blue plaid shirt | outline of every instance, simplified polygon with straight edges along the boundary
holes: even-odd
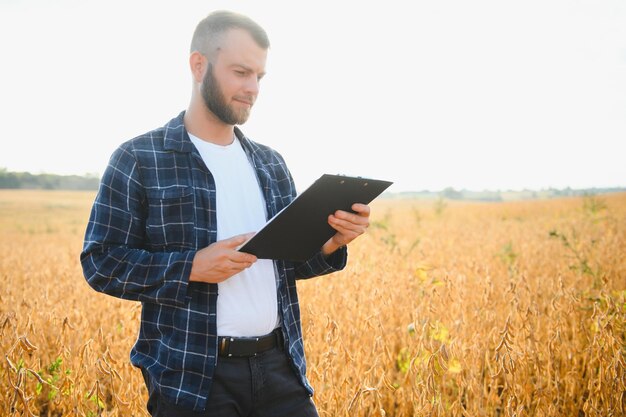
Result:
[[[147,371],[152,383],[168,402],[199,411],[210,407],[207,400],[217,360],[217,327],[216,322],[217,284],[188,282],[195,251],[216,242],[216,192],[213,177],[190,140],[183,123],[184,112],[162,127],[124,143],[113,154],[104,175],[90,215],[81,260],[84,274],[89,284],[96,290],[116,297],[143,302],[139,335],[130,355],[132,364]],[[285,337],[285,347],[296,374],[310,394],[314,392],[307,380],[296,280],[326,274],[344,268],[348,254],[344,247],[326,259],[319,253],[304,263],[275,261],[279,312]],[[296,192],[292,178],[281,155],[268,147],[255,143],[244,136],[238,128],[234,130],[256,172],[270,218],[295,199]]]

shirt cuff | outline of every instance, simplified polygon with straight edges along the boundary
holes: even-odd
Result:
[[[316,254],[311,260],[311,264],[324,271],[325,273],[330,272],[338,271],[344,269],[347,263],[347,247],[343,246],[338,249],[334,252],[327,256],[324,256],[321,251]]]

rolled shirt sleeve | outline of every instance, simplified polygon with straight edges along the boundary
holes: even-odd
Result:
[[[328,274],[344,269],[347,262],[347,247],[344,246],[338,249],[330,255],[326,257],[320,251],[310,259],[302,263],[295,265],[295,269],[296,279],[305,279]]]

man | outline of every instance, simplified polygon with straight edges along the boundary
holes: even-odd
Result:
[[[355,214],[341,211],[329,214],[329,223],[337,232],[312,259],[301,263],[265,260],[237,251],[237,247],[297,196],[293,181],[282,157],[276,152],[247,138],[235,125],[244,124],[257,97],[270,43],[264,30],[250,18],[223,10],[211,14],[198,24],[193,36],[189,61],[193,84],[189,108],[164,126],[124,143],[115,151],[105,172],[91,213],[81,259],[85,276],[92,288],[116,297],[143,302],[139,337],[131,352],[131,363],[141,369],[149,392],[148,409],[153,416],[318,416],[310,397],[313,391],[307,380],[299,308],[295,280],[326,274],[344,268],[347,258],[346,245],[367,230],[370,207],[355,203]]]

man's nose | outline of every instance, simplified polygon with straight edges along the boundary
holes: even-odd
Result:
[[[255,96],[258,94],[260,85],[260,80],[255,76],[250,76],[246,81],[245,88],[246,94],[254,95]]]

